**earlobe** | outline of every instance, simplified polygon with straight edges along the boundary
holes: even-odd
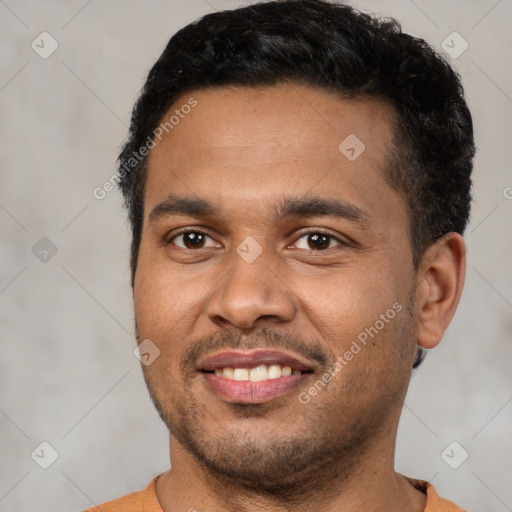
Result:
[[[418,274],[418,279],[416,299],[416,309],[418,317],[417,342],[418,346],[428,349],[433,348],[439,344],[445,331],[454,315],[460,299],[464,283],[466,266],[466,252],[464,238],[459,234],[451,231],[439,239],[426,250]]]

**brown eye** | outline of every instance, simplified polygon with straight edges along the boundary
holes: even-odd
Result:
[[[312,250],[325,250],[330,248],[336,245],[340,245],[342,242],[332,235],[326,233],[318,232],[311,232],[307,233],[300,237],[296,243],[297,247],[301,249]],[[301,246],[300,247],[301,241],[303,241]],[[332,244],[333,240],[336,243]]]
[[[202,232],[198,231],[187,231],[179,234],[170,239],[168,243],[172,243],[177,246],[186,249],[198,249],[202,248],[215,246],[215,242],[206,234]],[[211,245],[206,245],[209,239]]]

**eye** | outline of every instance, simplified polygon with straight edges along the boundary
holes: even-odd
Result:
[[[213,247],[217,246],[216,242],[208,235],[204,232],[193,230],[189,230],[175,235],[170,239],[168,241],[169,245],[171,243],[181,248],[188,249],[200,249],[209,247]]]
[[[324,250],[329,249],[334,246],[342,244],[343,242],[334,236],[327,233],[319,232],[312,232],[307,233],[298,238],[295,244],[299,249],[312,250]]]

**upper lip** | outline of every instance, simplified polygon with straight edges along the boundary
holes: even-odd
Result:
[[[269,349],[254,349],[252,350],[229,350],[220,352],[201,360],[197,366],[197,370],[208,371],[213,371],[219,368],[224,368],[228,367],[235,368],[253,368],[264,364],[269,365],[273,365],[290,366],[292,370],[305,371],[313,371],[317,365],[311,361],[305,359],[298,355],[293,355],[287,352]]]

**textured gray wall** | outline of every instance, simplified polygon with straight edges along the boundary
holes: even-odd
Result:
[[[1,161],[0,216],[2,240],[0,247],[1,352],[0,453],[0,510],[18,512],[73,511],[143,488],[155,474],[168,468],[168,435],[148,398],[138,361],[133,357],[132,309],[128,267],[129,234],[119,192],[111,191],[103,201],[93,198],[93,189],[113,175],[118,148],[126,133],[131,108],[148,70],[172,34],[183,25],[212,10],[238,5],[227,0],[147,1],[134,0],[76,1],[0,0],[0,85]],[[414,376],[399,429],[396,469],[411,476],[432,480],[439,492],[471,510],[512,511],[512,467],[511,440],[512,406],[511,371],[512,299],[511,248],[512,191],[511,158],[512,89],[511,36],[512,4],[510,0],[451,1],[401,0],[382,2],[366,0],[354,4],[369,11],[397,17],[409,32],[423,37],[438,47],[456,30],[470,46],[452,62],[462,76],[475,123],[477,146],[473,214],[466,238],[469,251],[466,285],[460,307],[443,341]],[[464,42],[452,34],[444,47],[454,55],[464,49]],[[461,462],[464,448],[469,458],[455,470],[440,455],[455,440],[458,444],[447,460],[454,466]],[[43,31],[49,32],[59,46],[48,58],[54,42]]]

